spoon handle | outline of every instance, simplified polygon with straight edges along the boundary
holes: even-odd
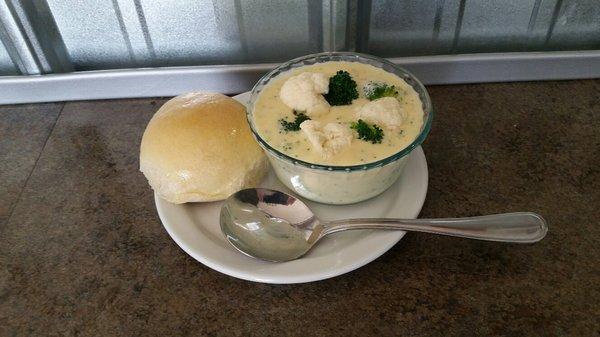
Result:
[[[530,212],[517,212],[464,218],[420,219],[387,219],[383,218],[336,220],[324,224],[324,229],[321,233],[320,237],[333,233],[347,230],[364,229],[394,229],[398,230],[422,232],[483,240],[494,241],[524,243],[531,243],[539,241],[545,236],[548,230],[546,222],[540,215]]]

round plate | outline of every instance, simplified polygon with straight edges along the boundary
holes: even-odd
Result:
[[[360,267],[372,261],[387,251],[406,234],[402,231],[375,231],[367,230],[351,231],[333,234],[323,239],[305,256],[297,260],[281,263],[266,262],[248,257],[239,252],[228,243],[220,230],[219,215],[222,202],[172,204],[155,195],[155,202],[159,216],[167,232],[182,249],[196,260],[215,270],[234,277],[251,281],[267,283],[300,283],[320,280],[344,274]],[[420,146],[411,153],[403,174],[388,190],[376,197],[358,204],[333,206],[304,200],[319,218],[326,220],[346,218],[386,217],[391,218],[416,218],[421,210],[427,192],[428,178],[426,159]],[[272,170],[260,186],[293,193],[277,180]],[[246,105],[249,92],[233,97]]]

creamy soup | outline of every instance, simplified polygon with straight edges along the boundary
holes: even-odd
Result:
[[[421,102],[418,95],[411,86],[399,77],[376,67],[361,63],[332,61],[298,68],[282,74],[271,80],[258,96],[253,111],[253,117],[257,131],[264,140],[277,150],[290,156],[309,163],[339,166],[358,165],[381,160],[398,152],[407,146],[417,137],[421,130],[424,114]],[[280,120],[294,121],[294,109],[284,104],[280,97],[280,91],[284,83],[291,77],[305,72],[322,73],[328,78],[336,74],[340,70],[347,71],[356,83],[359,96],[348,105],[331,106],[329,112],[315,116],[310,116],[311,120],[323,123],[338,123],[351,130],[353,137],[349,145],[330,155],[326,156],[312,145],[306,134],[302,130],[294,131],[285,131]],[[383,83],[394,87],[398,92],[397,98],[404,115],[401,125],[392,129],[380,126],[383,131],[383,137],[380,143],[375,143],[358,138],[358,133],[350,128],[352,124],[358,121],[357,113],[362,107],[369,102],[363,89],[365,85],[372,82]]]

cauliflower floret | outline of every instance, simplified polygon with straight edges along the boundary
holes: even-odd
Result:
[[[330,123],[323,125],[319,121],[307,120],[300,124],[301,129],[315,149],[325,158],[327,158],[337,153],[345,147],[350,145],[353,137],[352,131],[348,128],[338,123]]]
[[[362,108],[364,108],[362,107],[372,101],[367,100],[369,99],[363,98],[360,98],[353,100],[351,107],[355,115],[358,115],[359,112]]]
[[[290,77],[282,86],[279,94],[282,102],[291,108],[298,111],[305,111],[308,116],[315,117],[329,112],[330,108],[329,104],[322,95],[328,93],[329,87],[329,80],[323,73],[316,73],[306,72],[295,76]]]
[[[383,97],[370,102],[361,107],[357,114],[357,118],[373,124],[376,124],[392,130],[397,129],[407,117],[406,110],[405,112],[396,98],[392,97]]]

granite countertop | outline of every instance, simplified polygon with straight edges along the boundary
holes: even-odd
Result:
[[[504,244],[410,233],[382,257],[356,271],[328,280],[300,285],[268,285],[242,281],[211,270],[187,255],[170,239],[156,215],[152,193],[138,167],[138,147],[145,125],[165,99],[139,99],[0,106],[0,336],[160,336],[171,335],[246,336],[250,335],[345,336],[401,335],[458,336],[487,335],[520,336],[586,336],[599,335],[600,295],[600,80],[441,86],[429,87],[436,113],[431,134],[423,146],[429,164],[429,190],[421,217],[452,217],[527,210],[538,212],[547,218],[551,231],[541,243],[530,245]]]

